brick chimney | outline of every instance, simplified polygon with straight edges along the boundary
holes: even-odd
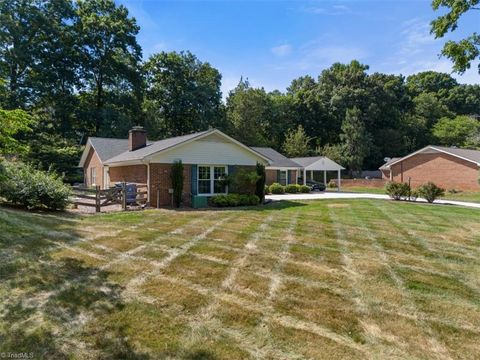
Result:
[[[147,142],[146,131],[143,127],[139,126],[135,126],[130,130],[129,131],[129,150],[132,151],[145,147]]]

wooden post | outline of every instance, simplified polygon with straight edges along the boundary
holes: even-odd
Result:
[[[160,189],[157,185],[156,195],[157,195],[156,201],[157,199],[156,203],[158,209],[160,206],[159,207],[160,201]]]
[[[127,195],[126,182],[122,183],[122,208],[125,212],[127,209]]]
[[[95,193],[95,210],[97,213],[101,211],[100,200],[100,186],[97,185],[95,188],[96,192]]]

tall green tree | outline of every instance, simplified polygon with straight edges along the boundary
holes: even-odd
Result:
[[[133,122],[140,122],[141,91],[142,85],[140,69],[141,49],[136,39],[139,29],[135,19],[129,16],[127,8],[122,5],[117,6],[113,0],[78,0],[77,5],[77,19],[75,25],[75,30],[78,37],[80,57],[82,65],[80,69],[83,85],[92,96],[84,96],[85,105],[94,108],[92,113],[86,113],[93,119],[91,133],[108,135],[116,130],[119,121],[129,120]],[[127,92],[138,101],[132,101],[129,107],[122,107],[119,98]],[[130,115],[129,119],[122,118],[122,114]]]
[[[267,130],[268,126],[271,122],[271,109],[272,107],[271,100],[263,88],[252,88],[247,80],[241,79],[236,88],[230,92],[227,99],[226,114],[230,132],[240,141],[250,146],[257,146],[268,145],[267,134]]]
[[[455,31],[458,27],[458,23],[461,17],[466,13],[470,11],[480,11],[479,4],[480,0],[432,0],[432,8],[437,11],[441,9],[444,13],[431,22],[431,31],[435,36],[435,38],[442,38],[449,32]],[[480,58],[480,34],[474,31],[471,35],[459,41],[450,40],[446,42],[441,53],[453,61],[453,70],[459,73],[462,73],[469,69],[474,60]],[[477,70],[480,74],[480,63]]]
[[[163,52],[151,56],[144,66],[146,81],[146,91],[144,107],[146,112],[146,128],[153,137],[161,137],[176,136],[197,131],[205,130],[211,127],[224,128],[224,121],[221,88],[221,76],[218,70],[212,67],[209,63],[200,61],[190,52]]]
[[[300,125],[295,129],[291,129],[287,132],[284,143],[282,148],[284,153],[287,157],[301,157],[308,156],[310,152],[310,148],[309,144],[312,139],[307,136],[303,127]]]
[[[26,112],[20,109],[12,110],[6,110],[0,109],[0,154],[8,154],[17,155],[28,150],[27,144],[19,142],[16,137],[19,133],[31,131],[31,127],[34,123],[34,119]]]
[[[368,155],[370,151],[371,141],[371,136],[366,130],[365,126],[362,120],[362,116],[361,111],[355,107],[346,110],[345,118],[342,124],[342,133],[340,136],[344,151],[344,157],[346,164],[350,170],[357,171],[361,171],[365,159]]]
[[[462,147],[478,145],[470,143],[473,139],[477,138],[480,132],[480,123],[478,120],[468,116],[458,116],[452,119],[444,117],[439,120],[433,127],[433,135],[439,143],[441,145]]]

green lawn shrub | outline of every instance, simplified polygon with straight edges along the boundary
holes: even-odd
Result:
[[[210,198],[210,205],[217,207],[227,207],[244,206],[257,205],[260,203],[260,199],[257,195],[235,194],[228,194],[224,195],[215,195]]]
[[[417,190],[418,191],[418,195],[426,199],[429,203],[433,203],[437,198],[442,196],[446,193],[444,189],[439,187],[435,184],[432,182],[427,182],[419,187]]]
[[[306,185],[300,185],[299,188],[299,192],[302,193],[310,193],[310,187]]]
[[[19,162],[11,162],[3,161],[2,180],[0,184],[0,196],[8,203],[30,209],[64,210],[67,207],[71,193],[69,186],[64,184],[61,177],[53,172],[47,172],[41,171],[29,165]]]
[[[388,182],[385,187],[386,192],[392,199],[396,200],[400,200],[403,198],[407,198],[409,195],[410,191],[410,187],[407,183],[389,182]]]
[[[285,187],[282,185],[278,183],[272,183],[269,188],[269,192],[272,194],[284,194],[285,192]]]
[[[292,193],[290,194],[298,193],[300,189],[300,185],[294,184],[290,184],[285,186],[285,193]]]

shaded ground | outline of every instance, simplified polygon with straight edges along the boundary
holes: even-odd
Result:
[[[0,208],[0,352],[33,352],[35,358],[126,359],[231,359],[262,358],[266,359],[343,358],[469,359],[480,353],[480,237],[479,210],[370,200],[331,200],[317,202],[279,203],[255,210],[178,212],[163,210],[69,217],[31,214]]]

